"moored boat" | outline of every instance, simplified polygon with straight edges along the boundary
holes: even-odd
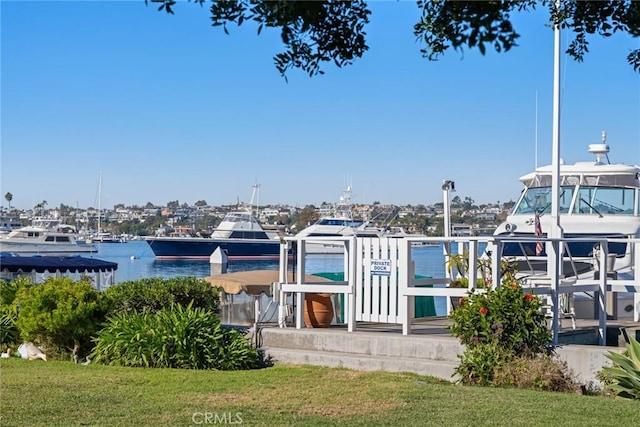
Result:
[[[265,230],[253,215],[249,212],[238,211],[227,213],[220,224],[209,237],[194,237],[190,236],[180,237],[144,237],[158,260],[190,259],[195,260],[208,260],[213,252],[218,248],[226,252],[227,258],[231,260],[245,260],[278,259],[280,252],[280,235],[275,231]]]
[[[640,238],[640,166],[603,163],[603,155],[608,158],[609,146],[604,143],[589,145],[589,151],[597,157],[595,161],[560,165],[560,186],[559,215],[564,237],[589,238]],[[529,174],[522,176],[520,180],[524,186],[522,193],[505,222],[498,226],[494,234],[522,237],[541,235],[545,236],[552,225],[551,210],[551,166],[544,166]],[[566,244],[565,256],[570,256],[583,267],[592,269],[595,241],[582,240]],[[546,249],[533,243],[505,245],[503,256],[524,256],[543,259],[546,264]],[[608,243],[609,254],[616,254],[615,270],[631,264],[630,246],[622,241]],[[576,272],[566,271],[565,274],[571,274]]]
[[[0,240],[0,252],[7,252],[17,254],[24,256],[33,255],[68,255],[92,253],[97,252],[97,248],[93,245],[79,242],[76,235],[69,226],[54,222],[47,227],[33,225],[22,227],[11,232],[5,237]],[[34,223],[43,224],[40,222],[34,221]]]
[[[352,213],[351,194],[351,187],[347,186],[344,190],[339,202],[334,207],[330,213],[321,217],[314,223],[305,228],[296,234],[296,237],[301,238],[317,237],[328,238],[334,237],[341,238],[347,236],[370,237],[424,237],[424,235],[412,234],[406,233],[402,228],[394,227],[377,227],[373,225],[368,221],[354,218]],[[310,254],[340,254],[344,252],[343,242],[324,239],[310,242],[305,245],[305,253]]]
[[[640,165],[610,164],[608,160],[609,147],[606,143],[606,135],[603,131],[603,143],[589,145],[589,152],[596,156],[595,161],[570,164],[560,164],[558,219],[564,238],[568,239],[563,246],[561,269],[561,277],[590,278],[599,277],[599,264],[600,242],[607,238],[608,260],[607,273],[617,279],[633,278],[634,262],[633,246],[630,239],[640,239]],[[551,216],[552,192],[552,166],[545,166],[519,178],[525,188],[504,222],[496,230],[494,235],[530,238],[531,237],[548,237],[555,221]],[[501,255],[517,259],[519,272],[528,277],[544,276],[547,269],[547,246],[541,242],[529,240],[524,242],[505,242]],[[629,310],[629,301],[621,303],[620,315],[631,315],[633,307]],[[486,251],[491,252],[494,248],[489,244]],[[622,293],[618,299],[624,301],[625,297]]]

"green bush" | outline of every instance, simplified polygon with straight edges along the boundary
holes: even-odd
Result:
[[[602,368],[601,376],[605,381],[605,385],[619,396],[632,399],[640,399],[640,343],[630,336],[625,350],[622,354],[611,352],[606,356],[613,362],[613,366]]]
[[[234,370],[255,368],[259,362],[258,352],[244,336],[236,330],[223,328],[218,317],[213,313],[202,308],[178,305],[171,308],[160,310],[154,313],[149,310],[121,312],[109,317],[105,327],[98,333],[91,357],[93,361],[105,364],[138,367],[205,369]]]
[[[546,326],[545,317],[541,310],[542,302],[538,297],[525,293],[519,283],[509,277],[501,287],[480,293],[472,293],[463,299],[460,306],[449,315],[452,322],[449,330],[466,346],[464,354],[460,356],[461,362],[456,371],[463,383],[488,385],[493,382],[495,369],[517,357],[548,354],[552,351],[551,342],[551,335]]]
[[[16,324],[20,331],[21,337],[25,340],[34,342],[43,347],[47,352],[62,355],[81,348],[86,349],[90,346],[92,336],[98,329],[104,318],[104,312],[101,308],[99,302],[100,294],[91,285],[87,278],[73,283],[72,278],[64,277],[58,278],[50,277],[42,284],[22,287],[17,291],[14,302],[19,306]]]
[[[11,281],[0,281],[0,346],[4,348],[4,346],[11,346],[17,344],[20,336],[20,333],[16,323],[18,315],[18,306],[15,300],[19,290],[26,287],[31,286],[31,280],[27,277],[21,277]]]
[[[144,309],[152,313],[177,305],[186,306],[190,304],[195,308],[201,308],[219,314],[219,292],[203,279],[192,277],[178,277],[169,279],[155,278],[150,278],[116,284],[109,287],[103,292],[107,309],[109,314],[136,312],[141,313]]]

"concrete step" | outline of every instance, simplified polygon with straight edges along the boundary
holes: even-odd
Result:
[[[266,357],[270,357],[274,363],[303,364],[330,367],[339,367],[358,370],[374,371],[378,370],[394,372],[412,372],[420,375],[431,376],[449,381],[453,380],[454,371],[458,363],[449,361],[439,361],[400,357],[387,357],[358,354],[337,353],[322,351],[315,351],[286,348],[278,348],[264,347]]]
[[[464,348],[455,337],[437,335],[433,336],[423,335],[417,335],[403,336],[397,333],[387,333],[383,334],[372,332],[358,331],[358,333],[350,333],[342,329],[309,329],[279,328],[265,328],[260,331],[259,341],[262,347],[284,349],[325,352],[346,355],[383,357],[422,361],[450,362],[458,365],[458,355],[463,353]]]

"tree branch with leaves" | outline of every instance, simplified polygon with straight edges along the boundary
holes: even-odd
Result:
[[[634,0],[584,1],[572,0],[526,0],[479,1],[417,0],[417,7],[422,10],[422,17],[414,26],[414,36],[424,44],[420,51],[427,60],[436,60],[451,48],[462,53],[464,48],[477,49],[484,55],[489,47],[498,52],[506,52],[517,46],[520,35],[514,27],[511,18],[513,13],[530,12],[538,8],[546,8],[549,13],[548,27],[553,28],[556,24],[574,32],[566,53],[578,61],[582,61],[589,50],[589,37],[596,34],[606,38],[618,32],[627,33],[634,37],[640,36],[640,1]],[[352,64],[368,50],[365,28],[371,14],[366,1],[319,1],[211,0],[210,12],[213,27],[221,27],[229,35],[228,23],[240,26],[245,22],[252,21],[258,24],[258,35],[264,27],[281,29],[281,36],[285,50],[274,57],[276,68],[286,80],[286,72],[292,68],[298,68],[312,76],[325,73],[320,66],[332,62],[339,68]],[[177,0],[145,0],[145,3],[159,3],[158,9],[172,14]],[[636,72],[640,72],[640,49],[633,49],[627,56],[627,60]],[[203,6],[208,0],[192,0]]]

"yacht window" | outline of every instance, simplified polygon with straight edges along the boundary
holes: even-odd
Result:
[[[603,187],[595,187],[581,187],[578,196],[574,210],[574,214],[618,215],[634,215],[634,189],[625,188]]]
[[[45,239],[46,242],[53,242],[55,241],[54,236],[47,236]]]
[[[325,218],[318,221],[318,225],[339,226],[350,227],[354,227],[354,228],[358,227],[364,223],[362,221],[346,219]]]
[[[57,236],[56,242],[69,242],[69,237],[67,236]]]
[[[542,213],[551,213],[552,190],[551,187],[534,187],[527,189],[514,211],[515,214]],[[561,187],[559,199],[559,213],[567,213],[569,209],[574,192],[574,187]]]

